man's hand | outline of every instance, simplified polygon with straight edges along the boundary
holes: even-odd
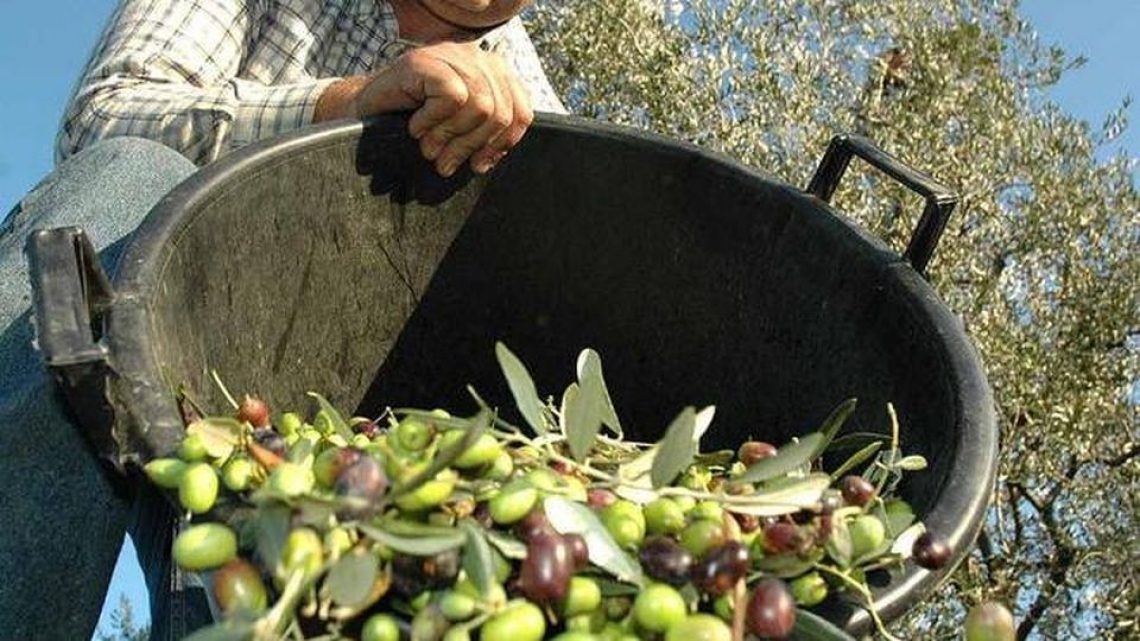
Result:
[[[520,141],[534,119],[529,97],[505,62],[496,54],[484,51],[473,44],[441,43],[411,50],[386,67],[369,76],[347,78],[331,85],[319,99],[314,117],[316,122],[344,117],[364,117],[375,114],[412,110],[408,132],[419,141],[421,151],[443,177],[451,176],[467,161],[476,173],[486,173]]]

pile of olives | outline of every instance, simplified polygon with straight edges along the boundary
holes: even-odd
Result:
[[[773,466],[789,448],[751,439],[734,452],[692,453],[668,484],[650,484],[627,473],[666,448],[598,435],[586,456],[575,456],[558,430],[528,436],[488,410],[464,419],[440,410],[388,410],[378,418],[345,418],[316,393],[316,409],[309,419],[295,412],[272,414],[265,401],[246,395],[229,416],[204,416],[191,411],[185,438],[174,455],[149,461],[144,470],[154,483],[169,490],[186,513],[173,547],[175,563],[206,578],[219,622],[201,635],[225,632],[227,638],[357,638],[366,641],[466,641],[612,640],[723,641],[746,638],[781,639],[810,628],[826,638],[847,638],[809,610],[829,598],[848,596],[867,606],[866,573],[898,570],[909,560],[931,569],[947,564],[951,550],[935,535],[922,529],[907,503],[891,495],[891,476],[865,473],[883,467],[882,458],[852,457],[838,479],[820,473],[820,457]],[[754,473],[762,465],[781,468],[777,475]]]

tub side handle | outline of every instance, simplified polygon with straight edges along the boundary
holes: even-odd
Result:
[[[879,148],[866,137],[849,134],[833,137],[806,191],[826,202],[830,201],[853,156],[857,156],[924,198],[926,203],[922,214],[912,234],[903,256],[920,275],[926,276],[926,268],[938,244],[950,215],[959,200],[957,195],[928,175],[909,166],[897,158]]]
[[[114,412],[107,393],[109,372],[107,347],[102,343],[102,321],[115,299],[114,290],[85,231],[75,226],[34,231],[29,235],[25,247],[32,293],[37,345],[50,372],[80,428],[81,433],[101,461],[120,474],[125,474],[117,443],[113,436]]]

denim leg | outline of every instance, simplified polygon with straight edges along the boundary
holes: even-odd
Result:
[[[27,263],[23,251],[27,236],[35,229],[74,225],[86,229],[109,273],[133,230],[162,196],[196,169],[178,153],[151,141],[122,138],[99,143],[68,160],[36,187],[0,225],[0,516],[0,578],[0,630],[5,638],[89,639],[94,631],[126,528],[130,527],[146,571],[156,580],[168,562],[153,562],[168,556],[170,521],[168,514],[133,518],[131,497],[116,495],[95,458],[87,452],[35,350]],[[153,508],[157,501],[143,497],[133,505]]]

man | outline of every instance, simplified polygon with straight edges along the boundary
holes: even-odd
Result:
[[[22,251],[27,237],[35,229],[74,225],[87,229],[109,270],[137,224],[162,196],[198,168],[244,145],[320,121],[409,111],[409,132],[440,174],[448,176],[465,166],[477,173],[489,171],[521,140],[536,110],[563,111],[517,18],[530,0],[122,0],[94,51],[66,113],[57,143],[58,167],[20,203],[0,228],[0,485],[0,509],[6,525],[0,533],[0,629],[10,638],[91,638],[125,529],[131,532],[152,593],[153,638],[179,638],[205,622],[202,594],[169,577],[170,518],[161,499],[145,492],[139,497],[118,495],[80,443],[34,348],[27,269]]]

